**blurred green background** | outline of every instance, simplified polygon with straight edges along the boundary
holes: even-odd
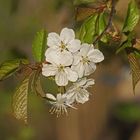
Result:
[[[15,88],[18,83],[17,80],[21,78],[16,75],[0,83],[0,140],[140,140],[140,127],[139,123],[140,119],[140,83],[137,87],[135,96],[133,96],[130,71],[127,63],[119,56],[111,55],[112,49],[106,48],[109,52],[106,59],[111,61],[106,61],[100,65],[95,73],[92,77],[96,79],[96,84],[93,89],[90,90],[92,94],[89,102],[83,105],[78,105],[78,110],[69,110],[69,116],[63,116],[57,119],[55,115],[48,114],[50,106],[36,95],[30,94],[29,99],[29,124],[25,125],[21,122],[17,121],[12,115],[12,110],[11,106],[12,98]],[[0,0],[0,63],[5,60],[15,58],[29,58],[32,62],[31,47],[35,33],[42,28],[46,28],[48,32],[54,31],[59,32],[65,26],[74,28],[75,23],[74,18],[74,10],[73,1],[69,0]],[[117,4],[117,13],[116,22],[118,28],[123,21],[126,14],[128,0],[119,0]],[[140,29],[138,24],[136,31],[137,35],[140,36]],[[77,0],[76,3],[82,2]],[[94,0],[88,0],[90,1],[96,1]],[[87,2],[87,0],[82,1]]]

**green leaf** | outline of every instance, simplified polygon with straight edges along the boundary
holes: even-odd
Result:
[[[28,64],[28,61],[25,59],[14,59],[16,60],[11,60],[3,62],[0,66],[0,80],[3,80],[7,78],[13,74],[17,71],[21,64]]]
[[[105,17],[105,13],[101,13],[99,16],[98,20],[98,24],[97,33],[99,35],[104,31],[107,25],[106,22]],[[105,34],[101,39],[102,42],[107,43],[108,39],[107,41],[107,37]]]
[[[136,0],[132,0],[129,4],[127,13],[127,17],[126,17],[123,29],[123,32],[129,32],[133,31],[134,27],[136,26],[138,22],[140,17],[139,10],[135,1]]]
[[[42,30],[38,32],[37,33],[33,42],[32,49],[33,54],[34,58],[37,62],[39,62],[43,61],[45,54],[46,40],[46,34],[47,34],[45,30]]]
[[[18,88],[17,88],[15,93],[13,97],[13,105],[12,103],[13,107],[13,112],[16,119],[23,121],[26,123],[27,123],[27,108],[28,100],[27,102],[28,98],[28,92],[30,80],[31,74],[29,76],[24,79]]]
[[[91,16],[87,19],[85,21],[82,25],[80,31],[79,37],[82,43],[83,42],[88,43],[92,43],[93,41],[93,39],[96,34],[96,25],[98,14],[95,14]]]
[[[130,64],[132,75],[133,88],[134,94],[135,92],[135,88],[137,84],[140,80],[140,66],[139,61],[135,55],[135,54],[131,52],[131,53],[128,54],[128,59]]]

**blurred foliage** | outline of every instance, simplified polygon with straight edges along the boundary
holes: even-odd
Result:
[[[122,103],[119,105],[118,106],[114,111],[115,116],[120,120],[124,121],[125,122],[129,122],[127,123],[131,122],[129,123],[133,122],[137,122],[138,121],[139,123],[140,119],[140,105],[139,103],[135,103],[131,102],[133,103],[129,102],[131,103],[127,102],[129,103]]]

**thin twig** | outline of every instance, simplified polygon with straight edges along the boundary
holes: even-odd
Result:
[[[96,44],[102,37],[106,32],[110,26],[111,26],[113,17],[115,12],[115,0],[111,0],[111,11],[109,17],[108,23],[106,27],[103,32],[99,35],[93,43],[93,45],[97,45]]]

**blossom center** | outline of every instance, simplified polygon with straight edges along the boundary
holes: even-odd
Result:
[[[64,66],[60,64],[60,65],[58,68],[59,73],[60,71],[64,71]]]
[[[84,64],[89,62],[88,56],[84,57],[85,56],[82,56],[82,60],[81,60]]]
[[[61,40],[61,44],[60,47],[61,51],[65,50],[66,48],[66,44],[64,44]]]

